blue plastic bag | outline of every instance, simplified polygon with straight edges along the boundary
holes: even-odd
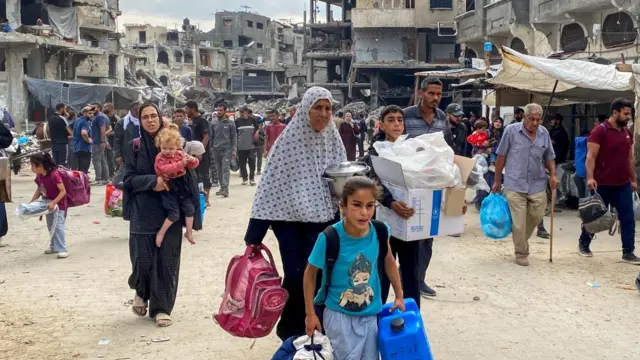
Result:
[[[483,200],[480,211],[480,221],[482,230],[485,235],[486,236],[493,239],[502,239],[506,237],[511,233],[512,227],[512,221],[508,204],[506,199],[501,194],[492,193]]]

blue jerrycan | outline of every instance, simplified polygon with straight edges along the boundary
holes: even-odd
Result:
[[[434,360],[427,337],[425,328],[417,305],[413,299],[409,298],[405,300],[405,312],[401,312],[397,309],[392,313],[389,311],[393,303],[385,304],[382,311],[379,316],[378,333],[379,347],[382,360]]]
[[[201,218],[202,223],[204,223],[204,215],[206,207],[205,194],[201,193],[199,195],[200,208]]]

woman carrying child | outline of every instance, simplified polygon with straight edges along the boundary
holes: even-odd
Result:
[[[342,210],[343,220],[331,226],[337,233],[339,240],[339,252],[331,276],[331,284],[326,286],[326,271],[323,271],[322,288],[314,300],[318,270],[325,270],[327,241],[324,233],[320,234],[308,260],[308,264],[304,274],[304,292],[306,319],[306,334],[312,336],[316,330],[322,331],[322,326],[333,347],[335,360],[370,360],[379,358],[377,316],[382,311],[382,302],[380,278],[386,276],[391,281],[396,297],[391,311],[396,309],[405,310],[402,288],[397,266],[388,241],[386,255],[383,261],[385,274],[379,274],[378,260],[380,249],[379,238],[371,221],[374,215],[379,189],[374,181],[366,177],[351,177],[344,186],[340,205]],[[315,304],[325,303],[322,325],[315,311]]]
[[[49,199],[48,208],[49,212],[46,217],[47,226],[51,235],[49,247],[44,254],[56,254],[59,259],[68,258],[65,235],[65,227],[67,207],[66,192],[63,182],[62,176],[57,170],[57,166],[48,152],[41,152],[30,156],[31,169],[36,175],[35,183],[37,184],[37,188],[30,202],[34,202],[42,196],[46,199]]]
[[[195,169],[199,163],[198,159],[181,151],[182,143],[182,138],[176,125],[171,125],[169,128],[161,130],[155,139],[156,146],[161,149],[155,159],[155,170],[157,175],[163,177],[167,182],[169,187],[169,191],[161,192],[161,199],[163,208],[167,211],[167,216],[156,236],[156,246],[160,247],[167,231],[173,223],[179,220],[181,211],[184,213],[186,229],[185,236],[191,244],[195,244],[192,233],[195,208],[192,201],[193,195],[185,178],[187,169]]]

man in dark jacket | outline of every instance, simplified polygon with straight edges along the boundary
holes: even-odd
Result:
[[[117,167],[121,166],[124,162],[123,158],[126,153],[125,148],[127,146],[131,146],[131,141],[140,136],[139,109],[141,104],[138,102],[133,102],[130,106],[130,110],[128,114],[117,122],[114,131],[114,144],[113,148]]]
[[[465,156],[469,144],[466,139],[469,134],[469,132],[465,124],[461,120],[465,113],[462,110],[462,106],[456,103],[452,103],[447,106],[445,111],[452,135],[453,139],[452,149],[456,155]]]
[[[563,164],[566,160],[569,147],[569,136],[566,130],[562,125],[563,117],[561,114],[556,114],[554,120],[552,120],[551,127],[549,132],[552,143],[556,157],[555,161],[557,165]]]

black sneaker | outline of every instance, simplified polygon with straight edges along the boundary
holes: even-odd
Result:
[[[225,190],[222,190],[220,195],[224,197],[224,198],[228,198],[229,196],[229,191],[227,189],[223,189]]]
[[[435,297],[437,293],[436,292],[436,291],[431,288],[425,283],[423,282],[420,286],[420,292],[423,297]]]
[[[542,228],[544,229],[539,229],[537,232],[537,237],[544,239],[548,239],[550,238],[550,234],[548,233],[546,229]]]
[[[222,189],[218,190],[215,194],[216,195],[222,195],[222,194],[224,190]]]
[[[628,263],[636,265],[640,265],[640,258],[639,258],[633,253],[627,253],[622,256],[622,261]]]
[[[584,245],[580,244],[579,247],[579,255],[583,256],[584,257],[593,257],[593,255],[588,245]]]

